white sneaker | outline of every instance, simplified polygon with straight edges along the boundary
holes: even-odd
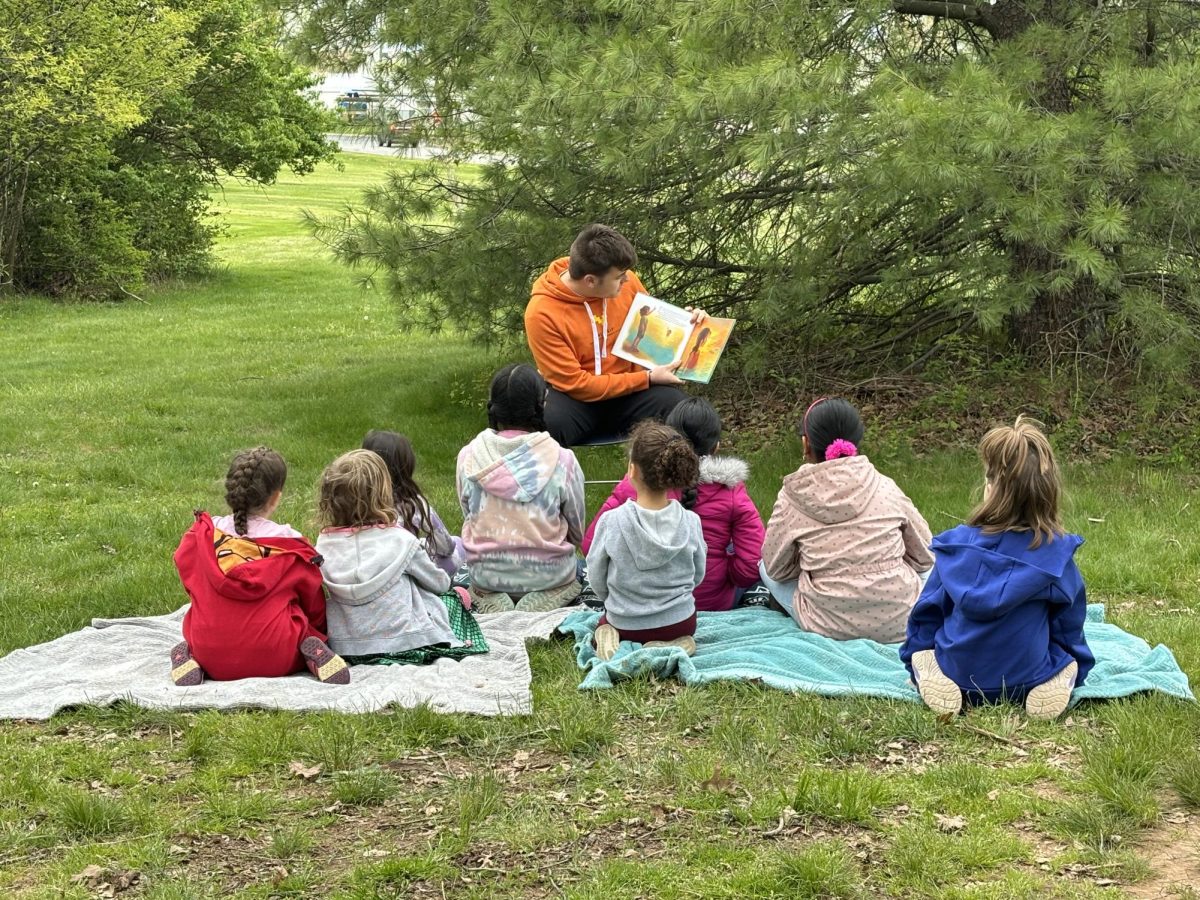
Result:
[[[610,660],[615,654],[620,642],[619,632],[611,624],[605,623],[596,629],[594,636],[596,655],[603,660]]]
[[[916,652],[911,659],[915,678],[920,695],[929,708],[940,715],[957,715],[962,707],[962,692],[955,682],[945,675],[938,664],[933,649]]]
[[[685,654],[690,657],[695,655],[696,649],[696,644],[693,636],[684,636],[668,641],[653,641],[647,642],[642,646],[647,648],[658,647],[678,647],[684,650]]]
[[[1077,678],[1078,664],[1072,660],[1066,667],[1046,682],[1031,689],[1027,694],[1025,704],[1027,713],[1031,718],[1049,720],[1055,719],[1066,710]]]

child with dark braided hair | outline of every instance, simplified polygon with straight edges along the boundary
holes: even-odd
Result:
[[[605,661],[612,658],[622,640],[647,646],[677,646],[690,656],[695,653],[696,606],[694,591],[705,575],[707,549],[699,517],[667,494],[695,484],[699,476],[699,461],[689,440],[669,426],[646,420],[634,428],[630,440],[628,476],[636,491],[636,498],[607,512],[597,523],[587,560],[590,583],[605,608],[595,634],[596,654]]]
[[[232,513],[212,519],[207,512],[197,511],[195,525],[185,534],[173,558],[192,604],[182,623],[184,640],[171,651],[172,679],[180,686],[199,685],[206,676],[218,680],[284,676],[307,669],[323,683],[348,684],[349,668],[326,644],[326,607],[318,552],[298,531],[270,519],[280,501],[288,469],[281,455],[268,447],[259,447],[236,454],[226,478],[226,500]]]

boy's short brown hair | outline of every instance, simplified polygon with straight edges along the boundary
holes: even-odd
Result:
[[[632,243],[615,229],[604,224],[590,224],[580,232],[570,247],[568,268],[571,279],[581,279],[587,275],[604,276],[613,268],[628,270],[637,265],[637,255]]]

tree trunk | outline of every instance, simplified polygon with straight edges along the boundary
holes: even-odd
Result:
[[[1091,5],[1083,0],[1008,0],[947,3],[924,0],[895,0],[892,7],[898,14],[929,15],[961,21],[982,27],[996,44],[1017,39],[1036,22],[1067,25]],[[1086,322],[1095,321],[1094,313],[1108,300],[1103,290],[1092,278],[1080,276],[1069,290],[1053,293],[1045,289],[1039,290],[1027,312],[1014,315],[1009,322],[1009,334],[1015,344],[1025,350],[1054,349],[1056,345],[1073,344],[1084,335]],[[1034,86],[1034,100],[1047,116],[1063,115],[1072,111],[1074,102],[1068,73],[1047,63],[1040,82]],[[1042,248],[1019,241],[1005,243],[1015,276],[1046,283],[1059,265],[1053,254]],[[1154,40],[1152,29],[1147,40]]]
[[[1103,289],[1089,276],[1079,276],[1068,290],[1053,293],[1045,289],[1037,291],[1028,312],[1012,316],[1009,326],[1010,337],[1022,350],[1052,352],[1065,346],[1075,346],[1084,335],[1086,323],[1092,320],[1091,313],[1105,302]],[[991,35],[998,42],[1017,38],[1036,21],[1066,24],[1085,4],[1068,0],[1045,0],[1041,3],[1026,3],[1015,0],[999,0],[989,12]],[[1065,115],[1073,110],[1074,100],[1067,72],[1047,64],[1035,94],[1038,105],[1048,116]],[[1016,275],[1030,277],[1045,283],[1059,265],[1053,254],[1043,248],[1014,240],[1006,245]]]

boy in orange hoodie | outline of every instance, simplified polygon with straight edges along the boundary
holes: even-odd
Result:
[[[570,247],[569,256],[555,260],[533,285],[531,299],[525,311],[526,337],[538,369],[550,386],[545,409],[546,430],[564,447],[576,445],[596,436],[627,433],[637,422],[647,418],[663,419],[687,395],[676,386],[683,382],[673,373],[679,364],[661,366],[648,370],[611,352],[637,293],[647,291],[632,269],[637,261],[636,251],[626,237],[607,225],[593,224],[582,230]],[[701,321],[706,314],[695,309],[694,321]]]

